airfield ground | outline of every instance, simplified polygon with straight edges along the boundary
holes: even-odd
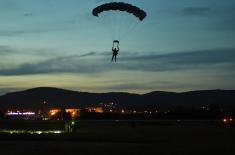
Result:
[[[228,123],[224,123],[221,121],[202,120],[204,121],[186,121],[172,120],[168,121],[164,120],[158,121],[80,121],[77,131],[75,133],[67,134],[28,134],[12,134],[0,133],[0,146],[1,154],[31,154],[35,155],[44,154],[53,154],[57,155],[68,154],[146,154],[177,155],[185,155],[210,154],[214,155],[221,154],[230,155],[235,155],[235,126],[234,122]],[[56,127],[58,130],[62,126],[62,122],[57,122]],[[0,122],[0,124],[6,124],[9,128],[11,122]],[[48,130],[48,124],[44,125]],[[21,123],[18,122],[19,127]]]

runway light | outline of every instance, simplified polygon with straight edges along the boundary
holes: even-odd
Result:
[[[59,134],[63,132],[60,131],[55,131],[52,133]]]

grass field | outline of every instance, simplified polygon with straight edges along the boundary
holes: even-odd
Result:
[[[233,122],[229,124],[224,124],[219,121],[177,121],[173,120],[169,121],[164,120],[160,121],[97,121],[78,121],[79,125],[77,130],[75,133],[67,134],[7,134],[0,134],[0,146],[1,154],[72,154],[163,154],[176,155],[205,154],[228,154],[235,155],[235,125]],[[63,122],[36,122],[42,125],[35,126],[33,122],[27,124],[18,122],[18,127],[22,128],[22,124],[27,128],[44,129],[49,129],[48,125],[53,128],[53,124],[55,124],[56,129],[62,129],[63,125]],[[2,127],[7,126],[9,129],[11,122],[0,122]]]

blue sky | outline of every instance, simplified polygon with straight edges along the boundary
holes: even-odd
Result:
[[[42,86],[65,88],[74,90],[96,92],[121,91],[139,93],[144,93],[155,90],[170,91],[186,91],[202,89],[235,89],[235,20],[235,1],[231,0],[220,1],[216,0],[179,0],[175,1],[169,0],[126,0],[125,2],[138,6],[147,12],[148,16],[143,22],[139,22],[135,17],[126,13],[114,12],[105,12],[98,18],[91,15],[93,8],[107,2],[112,2],[112,0],[9,0],[0,0],[0,17],[1,21],[0,28],[0,93],[25,89]],[[117,63],[111,63],[111,54],[112,39],[120,39],[120,50]]]

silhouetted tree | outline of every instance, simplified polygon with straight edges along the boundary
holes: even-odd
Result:
[[[70,120],[72,118],[70,113],[68,113],[64,110],[62,110],[60,116],[61,119],[64,120]]]

